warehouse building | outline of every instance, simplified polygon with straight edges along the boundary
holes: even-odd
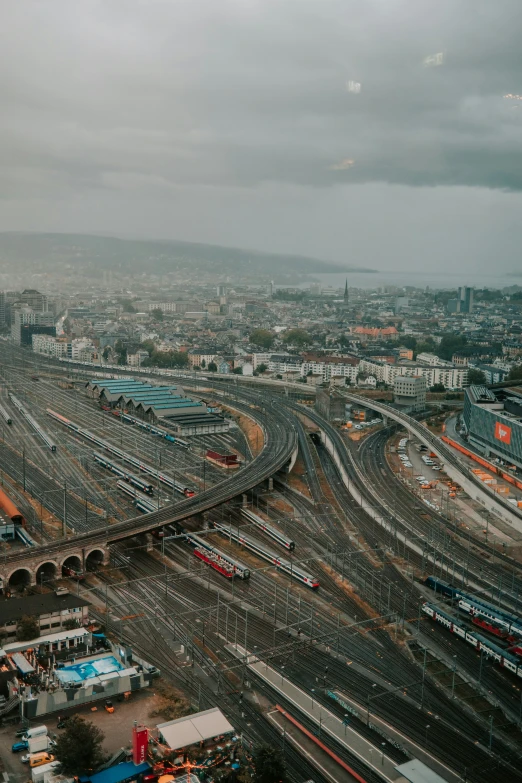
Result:
[[[221,416],[207,413],[203,416],[189,413],[178,413],[167,418],[163,419],[161,423],[171,429],[177,435],[181,437],[186,436],[226,433],[230,428],[230,421]]]
[[[99,400],[100,404],[125,410],[130,414],[149,422],[163,424],[180,436],[226,433],[230,427],[229,421],[223,417],[209,412],[205,403],[186,396],[181,385],[152,385],[131,379],[119,379],[106,379],[90,381],[86,386],[88,393]]]
[[[465,392],[463,418],[469,442],[487,457],[493,456],[522,469],[522,389],[517,388],[501,389],[494,392],[484,386],[471,385]]]

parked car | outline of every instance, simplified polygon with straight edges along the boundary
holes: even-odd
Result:
[[[12,748],[12,752],[14,753],[18,753],[28,749],[28,743],[24,740],[13,743]]]
[[[45,750],[44,752],[40,752],[26,755],[21,758],[22,763],[29,763],[30,767],[32,768],[47,764],[55,760],[55,756]]]

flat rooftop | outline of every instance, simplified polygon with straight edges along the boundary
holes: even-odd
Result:
[[[172,750],[176,750],[225,734],[233,733],[235,730],[220,710],[216,707],[189,716],[157,725],[156,727]]]
[[[15,622],[23,616],[38,616],[48,613],[62,611],[66,609],[81,608],[90,605],[90,602],[71,593],[67,593],[59,595],[53,592],[17,598],[4,598],[0,600],[0,625]]]

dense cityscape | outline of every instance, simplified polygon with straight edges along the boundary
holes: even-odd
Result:
[[[521,165],[520,1],[355,2],[351,0],[90,0],[19,0],[3,5],[0,56],[0,783],[522,783],[522,269],[520,263]]]
[[[2,643],[1,741],[9,775],[21,778],[18,758],[30,765],[34,781],[59,782],[80,774],[85,781],[210,780],[482,781],[517,780],[522,708],[522,623],[519,616],[522,526],[522,289],[351,287],[348,273],[343,287],[325,286],[313,279],[293,285],[206,280],[176,284],[127,276],[125,288],[109,271],[75,289],[48,278],[45,287],[0,291],[2,538],[0,624]]]

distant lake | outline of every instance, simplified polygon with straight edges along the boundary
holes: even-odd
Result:
[[[514,285],[522,285],[522,279],[513,275],[500,276],[494,273],[477,273],[469,274],[457,272],[453,274],[430,272],[378,272],[371,273],[360,272],[332,273],[316,273],[312,276],[324,287],[344,288],[346,278],[348,282],[348,286],[354,288],[377,288],[383,286],[412,286],[423,289],[428,286],[433,289],[451,289],[464,285],[480,288],[486,287],[495,288],[502,288]],[[305,289],[309,287],[310,281],[300,283],[299,287]]]

